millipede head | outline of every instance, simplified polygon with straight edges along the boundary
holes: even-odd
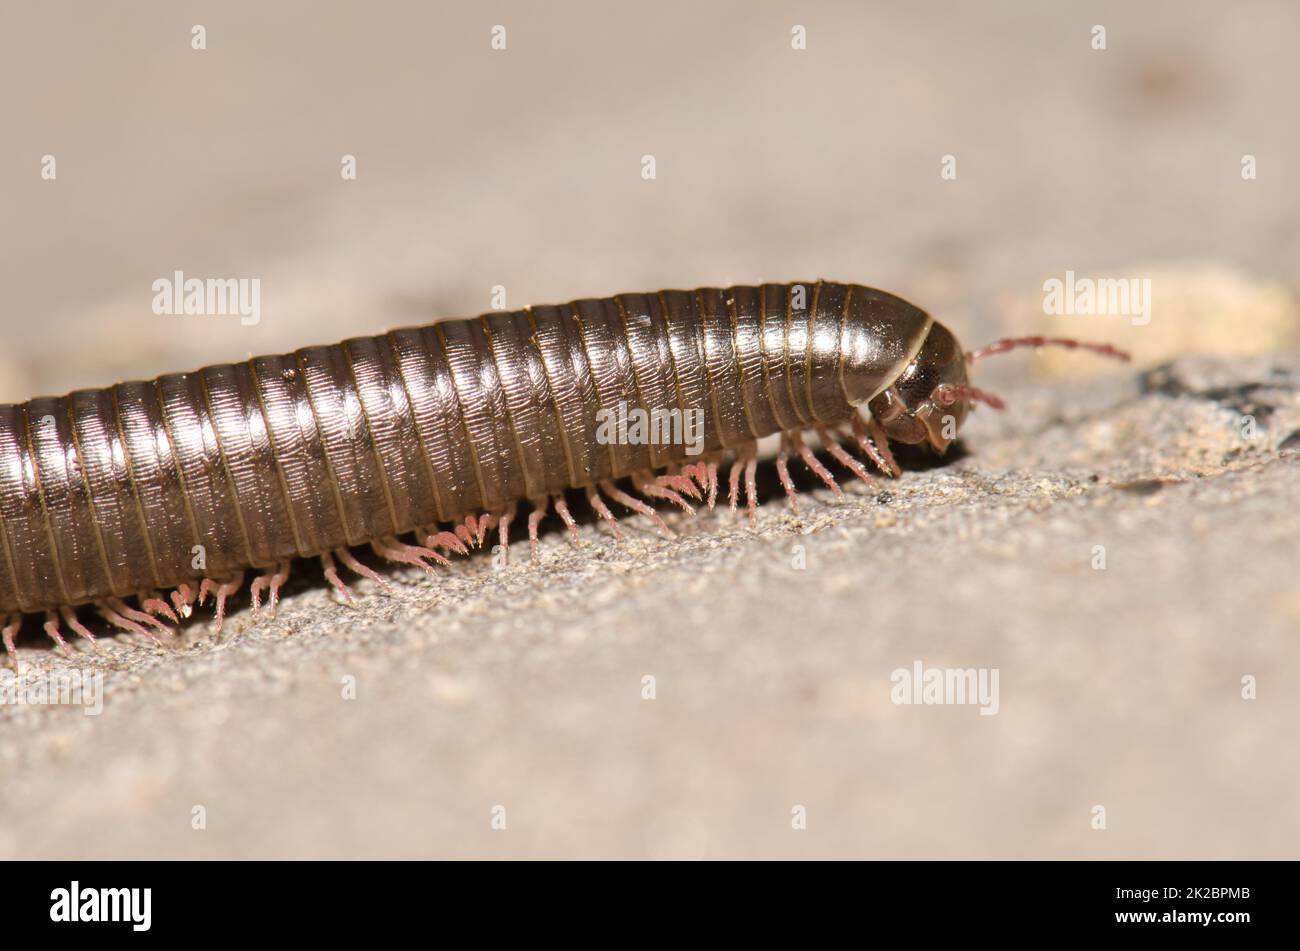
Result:
[[[891,440],[906,444],[927,444],[942,454],[955,438],[971,406],[971,400],[963,396],[941,404],[935,394],[967,394],[970,390],[967,374],[967,363],[957,339],[941,324],[935,322],[931,326],[919,350],[890,387],[871,400],[868,408]]]

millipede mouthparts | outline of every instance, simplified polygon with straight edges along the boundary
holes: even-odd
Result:
[[[504,548],[520,501],[529,502],[528,531],[534,560],[540,521],[551,504],[576,538],[564,491],[582,489],[596,514],[620,533],[606,497],[670,533],[653,504],[716,504],[722,464],[733,511],[742,492],[753,521],[758,439],[780,434],[776,470],[793,506],[798,503],[787,465],[795,454],[833,491],[840,487],[802,436],[812,430],[832,458],[869,484],[873,479],[846,443],[887,475],[899,475],[889,441],[947,450],[974,403],[1002,408],[1001,399],[970,384],[968,367],[977,360],[1018,347],[1068,346],[1127,360],[1111,346],[1047,337],[1011,338],[965,353],[952,333],[922,310],[892,294],[859,285],[814,281],[622,295],[455,320],[134,382],[0,407],[0,609],[8,654],[25,614],[45,613],[44,630],[63,648],[62,625],[94,643],[75,608],[91,604],[113,626],[153,638],[213,596],[219,631],[227,602],[250,570],[253,610],[266,598],[272,614],[294,558],[318,557],[329,582],[351,603],[338,564],[383,583],[350,549],[368,544],[382,559],[434,572],[496,531]],[[627,438],[626,418],[635,413],[661,425],[673,438]],[[616,439],[607,423],[622,413]]]

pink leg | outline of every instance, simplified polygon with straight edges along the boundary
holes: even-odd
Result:
[[[437,571],[426,559],[430,559],[445,566],[450,566],[450,560],[430,548],[414,546],[404,543],[395,537],[390,536],[373,542],[371,546],[375,553],[386,559],[394,562],[418,567],[432,575]]]
[[[533,507],[529,514],[528,529],[531,561],[534,565],[537,561],[538,537],[538,527],[549,506],[549,497],[544,496],[538,499],[530,500]]]
[[[71,649],[62,635],[59,628],[59,618],[54,611],[46,610],[46,617],[43,628],[48,636],[56,643],[57,647],[61,649],[65,652],[70,653]]]
[[[290,570],[290,562],[285,561],[277,565],[274,572],[262,574],[253,580],[250,590],[253,613],[257,614],[260,609],[260,598],[262,589],[269,589],[268,615],[274,619],[276,613],[280,588],[288,578]]]
[[[386,594],[391,596],[393,592],[391,585],[375,571],[357,560],[347,548],[341,547],[334,550],[334,553],[345,566],[355,573],[369,579],[377,584]]]
[[[280,564],[271,578],[269,597],[269,614],[273,618],[277,615],[281,587],[288,581],[291,569],[291,562],[285,561]]]
[[[172,630],[152,615],[132,608],[117,598],[111,598],[106,601],[114,611],[127,619],[154,627],[162,633],[171,634]]]
[[[901,475],[901,471],[889,450],[887,437],[873,418],[869,430],[860,417],[855,415],[852,421],[853,434],[860,449],[887,476],[897,477]]]
[[[817,431],[822,444],[835,459],[851,471],[860,479],[869,486],[874,485],[874,481],[862,464],[848,454],[830,432],[823,427],[818,427]]]
[[[226,601],[232,595],[238,593],[243,583],[244,573],[240,572],[238,576],[232,581],[224,582],[217,586],[215,594],[216,604],[215,609],[216,625],[213,633],[220,633],[224,622]]]
[[[451,531],[439,531],[435,529],[420,529],[416,534],[416,539],[424,534],[424,548],[439,548],[448,553],[454,552],[458,555],[468,555],[469,551],[465,544]]]
[[[75,610],[69,606],[65,606],[60,609],[61,616],[65,622],[73,632],[88,641],[92,648],[98,649],[96,639],[92,632],[81,623],[77,617]]]
[[[148,613],[168,618],[175,624],[179,624],[181,620],[157,591],[147,594],[142,594],[138,596],[142,609]]]
[[[843,493],[833,476],[816,457],[811,448],[804,443],[799,433],[792,434],[792,440],[801,458],[807,467],[815,473],[829,488],[833,490],[837,497],[842,497]]]
[[[881,425],[873,417],[869,425],[872,440],[885,460],[892,474],[896,477],[901,476],[902,472],[901,468],[897,463],[890,449],[888,436]]]
[[[340,577],[333,559],[329,552],[325,552],[320,557],[325,577],[340,594],[349,606],[356,607],[356,602],[350,590]]]
[[[776,460],[776,468],[781,483],[789,499],[792,511],[798,513],[797,493],[789,475],[788,466],[787,438],[783,435],[781,448]]]
[[[473,537],[465,523],[463,522],[455,525],[454,529],[455,534],[462,542],[467,551],[469,546],[473,546]]]
[[[194,593],[188,583],[182,583],[172,592],[170,597],[179,615],[183,618],[191,617],[194,598]]]
[[[478,516],[471,514],[466,516],[462,524],[456,527],[456,533],[466,544],[477,548],[481,547],[487,531],[491,524],[489,515]]]
[[[255,616],[259,615],[261,606],[261,594],[263,589],[269,586],[270,577],[265,574],[260,574],[253,579],[250,586],[251,612]]]
[[[643,473],[637,473],[632,476],[633,484],[641,493],[649,498],[656,498],[665,500],[677,505],[690,515],[695,515],[695,509],[682,496],[672,489],[662,487],[652,475]]]
[[[468,555],[469,550],[464,543],[454,532],[440,531],[436,529],[422,528],[416,535],[424,535],[424,546],[432,548],[440,548],[448,552],[455,552],[462,555]]]
[[[577,526],[576,523],[568,509],[567,504],[563,496],[555,496],[554,501],[556,510],[565,524],[570,534],[572,542],[576,545],[580,544]]]
[[[616,539],[622,541],[622,533],[615,517],[602,498],[594,487],[587,487],[586,492],[587,498],[594,511],[610,526]]]
[[[756,484],[756,475],[757,459],[752,456],[747,460],[745,467],[745,488],[747,512],[751,525],[756,525],[757,521],[756,512],[757,497]]]
[[[613,483],[608,481],[602,483],[601,488],[615,500],[625,507],[643,515],[654,523],[665,537],[671,538],[675,537],[654,509],[640,500],[624,492]]]
[[[732,513],[736,512],[739,493],[739,482],[743,460],[739,455],[732,462],[729,472],[729,506]]]
[[[12,665],[17,669],[17,652],[15,644],[15,639],[22,625],[22,614],[13,614],[8,617],[2,631],[0,631],[0,638],[3,642],[6,653]]]
[[[698,489],[698,493],[695,497],[702,501],[707,490],[707,475],[702,463],[691,463],[682,467],[681,474],[691,480]]]
[[[698,485],[688,476],[679,472],[668,472],[658,476],[655,481],[661,487],[678,491],[698,501],[704,500]]]
[[[717,493],[717,479],[718,461],[712,461],[694,463],[682,471],[689,473],[699,486],[701,493],[707,493],[707,505],[712,512],[715,506]]]
[[[118,628],[125,631],[145,636],[155,644],[160,646],[161,642],[153,632],[118,613],[107,602],[96,602],[94,606],[105,618],[109,623]]]
[[[501,515],[498,527],[498,543],[502,550],[503,558],[508,560],[509,536],[509,528],[515,517],[517,512],[517,507],[515,503],[511,503],[506,512]]]

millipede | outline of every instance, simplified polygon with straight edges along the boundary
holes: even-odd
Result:
[[[975,404],[1002,409],[1000,398],[969,383],[970,366],[985,357],[1020,347],[1064,346],[1129,359],[1109,345],[1052,337],[1017,337],[964,352],[952,332],[921,309],[880,289],[822,281],[627,294],[446,321],[98,389],[0,406],[0,611],[8,655],[25,616],[44,614],[44,631],[64,650],[63,626],[95,644],[77,609],[90,605],[115,627],[155,639],[212,597],[219,631],[229,597],[242,590],[248,571],[253,613],[265,602],[272,615],[294,558],[320,558],[327,581],[353,604],[339,565],[386,586],[386,580],[352,553],[366,545],[384,560],[435,572],[497,532],[504,551],[520,502],[527,502],[530,551],[536,561],[539,523],[551,506],[577,539],[565,491],[582,490],[595,514],[622,537],[607,498],[671,534],[655,506],[715,507],[723,464],[732,512],[743,494],[749,520],[755,520],[757,444],[763,437],[780,436],[775,468],[792,506],[798,507],[788,463],[796,456],[837,495],[842,489],[805,438],[811,431],[832,460],[869,484],[873,478],[853,449],[888,477],[900,475],[890,441],[946,451]],[[702,444],[601,439],[601,418],[622,408],[701,413]]]

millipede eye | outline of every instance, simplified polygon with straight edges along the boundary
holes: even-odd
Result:
[[[996,395],[969,385],[941,384],[933,391],[933,399],[943,406],[949,406],[961,400],[966,400],[983,403],[997,410],[1004,410],[1006,406],[1003,400]]]

